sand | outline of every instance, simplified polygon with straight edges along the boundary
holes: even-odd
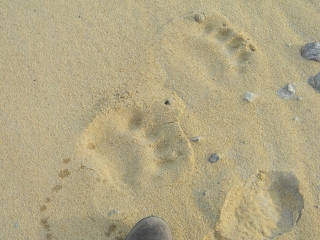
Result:
[[[308,84],[308,78],[320,72],[320,63],[304,59],[299,52],[306,43],[320,41],[319,28],[320,2],[315,0],[289,1],[218,0],[188,1],[169,1],[60,1],[1,1],[0,6],[0,84],[1,109],[0,148],[1,154],[0,239],[124,239],[137,220],[150,215],[161,216],[170,225],[174,239],[206,240],[215,239],[317,239],[320,234],[320,93]],[[279,97],[279,90],[288,97]]]

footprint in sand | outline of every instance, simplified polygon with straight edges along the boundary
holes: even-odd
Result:
[[[179,123],[179,119],[185,108],[184,102],[178,97],[174,95],[169,99],[159,93],[157,99],[148,96],[136,97],[134,101],[130,99],[108,100],[107,107],[94,117],[82,134],[77,149],[85,167],[94,171],[97,176],[101,179],[100,183],[95,184],[94,203],[95,207],[100,214],[110,220],[121,221],[125,219],[126,224],[132,224],[136,218],[140,218],[146,214],[152,215],[157,214],[163,216],[168,212],[163,202],[165,198],[170,204],[181,196],[181,192],[187,191],[186,183],[191,180],[190,175],[193,171],[194,160],[193,153],[190,143]],[[168,206],[178,208],[181,206]],[[181,198],[181,202],[187,201]]]
[[[222,83],[240,73],[244,71],[249,64],[254,60],[254,54],[257,48],[249,39],[245,34],[239,31],[220,13],[213,11],[207,11],[203,12],[194,12],[181,17],[177,17],[166,24],[160,31],[160,39],[162,48],[160,52],[160,61],[164,70],[167,72],[167,79],[184,78],[176,82],[172,80],[167,83],[171,86],[178,88],[175,84],[188,85],[195,84],[195,82],[206,81],[212,82],[212,80]],[[203,81],[201,78],[208,79]]]
[[[290,173],[274,172],[266,173],[260,172],[250,185],[251,186],[234,188],[228,193],[220,213],[220,219],[215,227],[215,237],[218,239],[271,239],[284,234],[290,232],[297,223],[301,217],[302,211],[304,204],[303,196],[299,193],[299,185],[298,181],[294,175]]]
[[[70,177],[71,173],[72,172],[68,169],[70,168],[69,166],[71,162],[71,158],[64,158],[62,162],[63,167],[61,171],[57,174],[58,179],[57,184],[53,187],[51,188],[50,193],[43,201],[41,206],[39,208],[42,217],[40,221],[40,225],[42,226],[42,233],[45,237],[43,238],[48,239],[54,239],[55,237],[53,233],[52,232],[51,226],[50,211],[47,210],[51,210],[52,200],[54,200],[62,189],[63,187],[63,182],[67,180],[66,179]]]
[[[108,102],[106,107],[91,120],[81,136],[76,146],[76,156],[61,161],[61,169],[56,176],[55,185],[39,207],[40,215],[41,236],[46,239],[124,239],[135,221],[143,216],[155,214],[166,214],[166,206],[162,205],[163,195],[172,200],[178,198],[184,187],[179,180],[186,184],[186,179],[191,180],[189,176],[193,170],[193,151],[188,140],[179,124],[179,118],[185,106],[179,97],[173,96],[170,100],[164,97],[160,100],[144,99],[138,103],[129,98]],[[180,204],[177,211],[181,211],[186,205]],[[162,193],[172,192],[168,197]],[[169,217],[172,212],[168,212]]]
[[[61,169],[57,174],[56,185],[51,188],[48,195],[43,201],[39,209],[41,218],[40,221],[41,230],[40,231],[41,239],[116,239],[124,239],[126,231],[129,227],[120,222],[111,221],[104,218],[96,212],[91,200],[92,192],[96,181],[100,183],[101,179],[97,178],[93,171],[87,169],[78,162],[69,158],[64,158],[61,163]]]
[[[161,67],[164,81],[162,84],[173,90],[185,101],[188,106],[199,110],[200,113],[207,110],[203,108],[203,102],[210,100],[213,101],[219,101],[222,95],[239,94],[237,91],[246,91],[247,88],[252,88],[253,84],[239,84],[239,81],[246,83],[248,76],[248,70],[252,67],[257,68],[257,56],[258,50],[254,43],[250,41],[246,34],[240,32],[220,13],[213,11],[206,11],[202,12],[196,12],[175,18],[170,21],[159,30],[158,40],[160,48],[158,52],[159,59],[159,63]]]
[[[159,180],[166,182],[173,182],[182,175],[189,174],[192,168],[193,151],[188,140],[179,124],[179,117],[184,106],[183,102],[177,96],[169,101],[163,99],[139,104],[128,101],[108,107],[94,118],[82,135],[80,151],[85,159],[84,165],[96,171],[102,179],[118,187],[127,187],[133,189],[139,189],[146,181]]]

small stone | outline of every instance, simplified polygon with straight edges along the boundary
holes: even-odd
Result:
[[[296,116],[294,120],[296,121],[299,121],[299,118],[297,117]]]
[[[16,223],[14,225],[16,229],[18,227],[18,223]]]
[[[208,161],[211,163],[215,163],[216,162],[221,158],[215,153],[214,153],[209,157]]]
[[[201,137],[199,136],[197,136],[190,139],[195,142],[200,142]]]
[[[320,71],[316,76],[312,77],[309,78],[308,83],[311,86],[317,91],[320,92]]]
[[[165,101],[165,105],[171,105],[172,100],[170,99],[168,99]]]
[[[112,209],[108,212],[108,216],[114,215],[119,213],[119,210],[113,209]]]
[[[302,99],[301,95],[300,97],[299,95],[297,98],[298,101],[301,101]]]
[[[305,58],[309,60],[318,61],[320,61],[320,42],[316,42],[312,43],[309,43],[304,46],[301,51],[301,55]]]
[[[296,87],[292,84],[290,83],[288,84],[282,88],[278,90],[278,96],[283,99],[288,100],[292,98],[296,92]]]
[[[205,19],[206,18],[204,14],[200,13],[201,14],[196,14],[194,17],[195,21],[199,23],[203,22]]]
[[[290,83],[288,85],[288,90],[289,92],[294,94],[296,91],[294,86]]]
[[[246,100],[249,102],[252,102],[255,97],[255,95],[253,93],[249,92],[247,94],[246,92],[245,99]]]

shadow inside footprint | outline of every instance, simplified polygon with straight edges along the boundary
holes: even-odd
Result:
[[[179,124],[179,117],[184,107],[183,101],[176,96],[170,104],[166,104],[162,101],[155,101],[151,103],[141,103],[139,106],[135,103],[124,102],[116,107],[111,105],[102,112],[96,116],[83,133],[80,148],[81,151],[86,160],[85,164],[96,171],[102,179],[106,179],[111,183],[118,186],[127,186],[133,189],[138,189],[145,183],[149,183],[156,179],[161,179],[166,182],[173,182],[182,175],[189,174],[192,167],[193,152],[189,142]]]
[[[299,191],[299,183],[295,176],[291,173],[275,172],[266,173],[260,172],[253,184],[247,187],[241,187],[235,188],[229,192],[225,200],[224,206],[221,210],[219,222],[215,225],[215,234],[218,239],[258,239],[273,238],[284,234],[291,231],[297,222],[300,220],[304,203],[303,197]]]
[[[269,188],[269,193],[275,203],[281,206],[280,218],[277,224],[279,230],[278,234],[280,235],[291,230],[296,223],[300,220],[303,207],[304,209],[304,201],[302,196],[299,191],[299,183],[295,176],[291,173],[272,172],[270,175],[272,182]]]

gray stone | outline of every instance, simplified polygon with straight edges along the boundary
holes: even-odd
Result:
[[[197,137],[193,137],[191,140],[195,142],[200,142],[201,137],[199,136],[195,136]]]
[[[292,84],[290,83],[288,84],[282,88],[278,90],[278,96],[283,99],[289,100],[289,99],[293,98],[293,97],[296,92],[296,87]]]
[[[214,153],[209,157],[208,161],[211,163],[215,163],[216,162],[221,158],[215,153]]]
[[[311,86],[317,91],[320,92],[320,71],[316,76],[312,77],[309,78],[308,83]]]
[[[200,13],[201,14],[196,14],[194,17],[195,21],[199,23],[203,22],[205,19],[206,18],[204,14]]]
[[[304,46],[301,51],[301,55],[305,58],[309,60],[318,61],[320,62],[320,42],[316,42],[312,43],[309,43]]]

